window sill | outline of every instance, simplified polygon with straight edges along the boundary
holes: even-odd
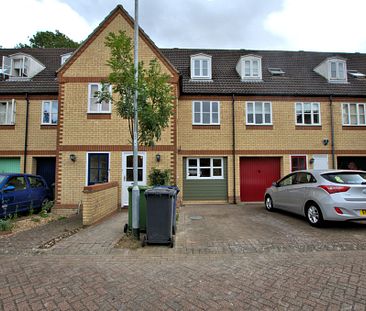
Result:
[[[15,130],[15,125],[0,125],[0,130]]]
[[[296,125],[295,128],[297,130],[322,130],[322,126],[320,125]]]
[[[192,129],[213,129],[220,130],[220,125],[192,125]]]
[[[273,130],[273,125],[246,125],[246,129],[253,130]]]
[[[88,113],[87,115],[87,119],[111,119],[111,113]]]
[[[57,124],[53,125],[41,124],[40,127],[40,129],[57,129]]]
[[[344,130],[366,130],[366,126],[364,125],[355,125],[351,126],[353,125],[347,126],[343,125],[342,128]]]

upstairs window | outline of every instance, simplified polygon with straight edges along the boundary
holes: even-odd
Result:
[[[296,117],[296,125],[320,125],[320,104],[318,103],[296,103],[295,105]]]
[[[270,102],[247,102],[246,105],[246,124],[249,125],[272,125],[272,107]]]
[[[14,125],[15,123],[15,101],[13,100],[11,101],[0,101],[0,125]]]
[[[20,77],[28,77],[29,67],[29,61],[28,57],[24,56],[21,57],[13,59],[13,76]]]
[[[61,55],[61,65],[63,65],[72,55],[71,51],[70,53],[65,54]]]
[[[43,101],[42,104],[42,119],[41,124],[44,125],[57,125],[58,119],[58,101]]]
[[[192,116],[192,120],[194,125],[219,125],[220,123],[220,103],[215,101],[194,101],[193,103]]]
[[[262,76],[261,57],[253,55],[249,55],[245,56],[242,56],[239,61],[236,68],[238,73],[243,81],[248,80],[262,80]]]
[[[110,101],[106,102],[104,101],[100,103],[98,101],[98,92],[102,91],[102,84],[100,83],[90,83],[88,89],[88,113],[111,113],[111,105]],[[110,84],[109,88],[109,92],[112,93],[112,87]]]
[[[211,61],[211,56],[200,54],[199,55],[191,56],[191,78],[194,79],[206,79],[210,80],[212,78]]]
[[[329,80],[334,81],[345,81],[346,79],[346,62],[341,60],[333,60],[329,61]]]
[[[347,103],[343,104],[343,125],[354,126],[365,126],[366,124],[366,104],[362,103]]]

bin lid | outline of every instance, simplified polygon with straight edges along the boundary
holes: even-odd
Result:
[[[138,186],[140,191],[145,191],[152,188],[151,186],[142,186],[140,185]],[[133,187],[134,186],[129,186],[128,189],[128,191],[132,191]]]
[[[160,186],[155,186],[154,189],[159,188],[167,189],[165,188],[171,189],[177,192],[176,193],[177,195],[180,191],[181,190],[177,187],[179,186],[171,185],[158,185]]]
[[[145,191],[145,195],[146,197],[153,196],[165,196],[172,197],[175,195],[176,191],[174,189],[164,188],[160,188],[159,187],[155,188],[149,189]]]

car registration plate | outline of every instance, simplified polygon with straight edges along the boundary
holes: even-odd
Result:
[[[360,215],[362,216],[366,216],[366,210],[360,210]]]

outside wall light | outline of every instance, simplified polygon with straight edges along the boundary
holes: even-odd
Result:
[[[160,154],[156,154],[156,161],[159,162],[160,162],[161,159],[161,155]]]
[[[69,157],[72,162],[75,162],[76,160],[76,155],[74,154],[70,154],[70,156]]]
[[[313,164],[315,162],[314,158],[311,158],[309,161],[310,164]]]
[[[325,138],[322,140],[323,145],[326,145],[324,146],[328,145],[329,141],[329,139]]]

